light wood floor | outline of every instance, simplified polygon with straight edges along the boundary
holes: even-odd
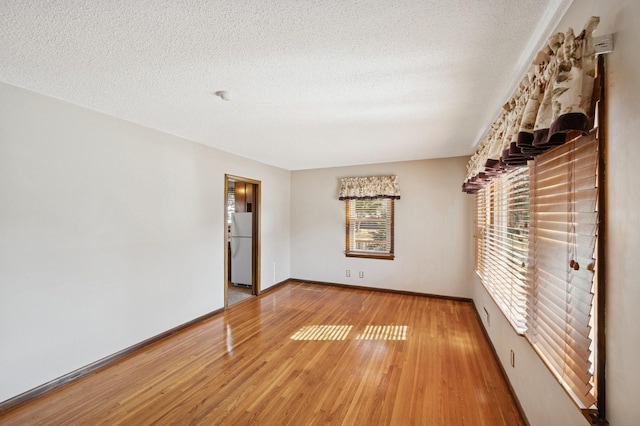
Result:
[[[325,424],[364,425],[519,425],[523,423],[471,305],[463,302],[293,282],[230,308],[225,312],[142,350],[109,367],[0,416],[1,425],[59,424],[90,425],[108,424],[305,425]]]

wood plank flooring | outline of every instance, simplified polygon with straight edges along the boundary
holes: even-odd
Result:
[[[86,425],[116,424],[255,425],[510,425],[524,424],[470,303],[423,297],[291,282],[261,296],[245,301],[210,319],[137,352],[115,364],[0,416],[0,425],[63,424]]]

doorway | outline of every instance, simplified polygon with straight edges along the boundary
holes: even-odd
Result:
[[[261,182],[256,180],[227,174],[225,178],[225,275],[225,308],[249,298],[260,294],[260,206]]]

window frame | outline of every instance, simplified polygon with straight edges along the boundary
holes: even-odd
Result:
[[[352,237],[353,233],[352,228],[352,220],[351,211],[354,207],[356,202],[363,199],[345,199],[345,256],[348,257],[387,260],[395,260],[394,246],[395,234],[394,230],[395,226],[395,203],[393,198],[385,197],[373,198],[389,203],[387,210],[390,217],[387,217],[387,227],[389,230],[389,235],[387,235],[389,250],[388,252],[365,251],[351,250],[352,244]]]

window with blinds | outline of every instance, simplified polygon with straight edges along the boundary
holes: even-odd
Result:
[[[527,263],[529,238],[529,172],[527,167],[521,167],[493,180],[476,194],[476,270],[484,286],[517,332],[521,334],[526,331],[527,297]]]
[[[394,223],[394,200],[386,198],[377,198],[375,199],[358,199],[346,200],[346,248],[345,255],[353,257],[366,257],[388,259],[394,259],[393,245]]]
[[[230,185],[228,186],[227,199],[227,222],[229,226],[232,224],[232,216],[235,211],[235,187]]]
[[[525,336],[550,370],[581,409],[588,411],[597,405],[598,374],[595,353],[598,346],[597,317],[597,256],[599,221],[599,142],[595,131],[540,155],[526,167],[520,168],[494,179],[476,194],[475,236],[476,240],[476,269],[485,287],[517,332]]]
[[[539,156],[531,165],[531,213],[530,232],[532,236],[529,277],[530,284],[529,301],[529,325],[526,335],[538,353],[565,388],[584,409],[591,407],[596,401],[594,390],[594,336],[593,329],[595,313],[594,293],[595,289],[596,250],[598,223],[598,169],[599,159],[598,140],[593,133]]]
[[[476,193],[476,214],[475,223],[476,253],[475,265],[482,282],[518,333],[523,334],[558,381],[592,424],[606,424],[605,383],[606,328],[605,323],[605,249],[602,237],[605,227],[604,175],[606,171],[603,158],[605,114],[602,102],[604,98],[604,58],[599,56],[590,111],[594,111],[589,133],[569,131],[566,142],[539,154],[524,167],[492,180]],[[518,192],[527,185],[528,191]]]

